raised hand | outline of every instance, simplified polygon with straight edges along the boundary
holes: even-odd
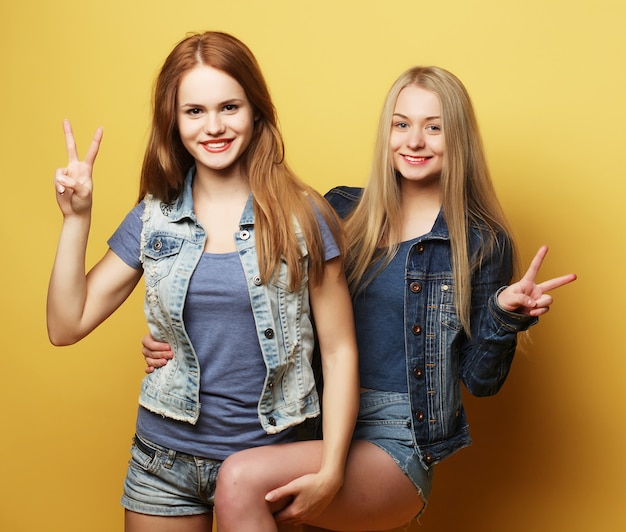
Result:
[[[555,278],[536,284],[536,277],[548,250],[547,246],[542,246],[533,259],[527,271],[521,280],[505,288],[498,296],[498,303],[505,310],[532,316],[539,316],[548,312],[553,299],[548,292],[576,280],[576,274],[570,274]]]
[[[64,120],[63,127],[65,135],[68,158],[68,167],[57,169],[54,179],[57,201],[64,216],[83,214],[91,210],[93,185],[92,178],[93,166],[98,153],[103,133],[102,127],[97,129],[92,140],[84,160],[80,162],[71,125],[68,120]]]

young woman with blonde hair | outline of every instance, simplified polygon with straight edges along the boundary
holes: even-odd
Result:
[[[289,492],[280,486],[291,479],[275,466],[286,452],[273,446],[247,450],[229,457],[220,471],[216,496],[217,522],[220,532],[277,529],[267,518],[272,513],[277,523],[303,523],[329,530],[385,530],[403,525],[423,511],[432,485],[434,466],[471,442],[461,395],[461,382],[476,396],[494,395],[504,383],[515,352],[517,334],[533,325],[549,308],[553,299],[547,292],[575,280],[573,274],[536,284],[536,276],[548,248],[541,247],[521,281],[513,283],[515,257],[513,240],[493,188],[469,94],[458,78],[438,67],[414,67],[401,75],[388,93],[381,116],[371,174],[365,188],[337,187],[325,196],[343,220],[349,246],[345,265],[352,295],[360,365],[361,406],[346,466],[344,483],[332,502],[314,518],[303,517],[289,501]],[[289,444],[293,449],[306,445],[298,475],[317,470],[320,453],[313,451],[316,442]],[[168,346],[143,339],[149,370],[168,362],[161,357]],[[279,512],[267,504],[282,501],[285,507]]]
[[[55,173],[56,198],[63,215],[63,225],[49,287],[47,313],[49,338],[54,345],[70,345],[87,335],[123,303],[143,275],[146,284],[145,313],[153,336],[171,345],[176,358],[169,365],[147,376],[142,383],[136,429],[123,496],[126,532],[211,532],[213,524],[213,502],[217,473],[224,459],[242,449],[299,440],[299,428],[319,416],[320,408],[312,364],[315,327],[321,351],[321,365],[326,385],[324,433],[319,467],[303,478],[291,474],[290,495],[307,509],[324,508],[342,485],[345,460],[358,407],[358,370],[351,303],[343,266],[343,239],[338,218],[321,196],[295,176],[284,161],[283,144],[269,92],[254,56],[240,40],[218,31],[188,36],[172,50],[159,73],[155,88],[152,128],[142,170],[139,201],[111,238],[106,255],[86,274],[85,255],[91,218],[92,171],[103,133],[99,128],[83,161],[79,159],[69,121],[64,123],[69,164]]]

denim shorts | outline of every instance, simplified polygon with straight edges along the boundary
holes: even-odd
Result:
[[[419,449],[415,446],[412,432],[410,404],[408,394],[395,392],[369,390],[361,393],[359,413],[354,433],[353,439],[369,441],[381,448],[390,455],[403,472],[410,479],[417,489],[426,506],[432,488],[433,468],[425,469],[420,460]]]
[[[135,435],[131,451],[131,456],[124,485],[124,492],[121,502],[123,507],[131,511],[144,514],[163,516],[182,516],[203,514],[212,512],[218,471],[223,461],[197,457],[166,448]]]

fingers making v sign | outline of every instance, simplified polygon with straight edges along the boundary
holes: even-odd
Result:
[[[577,279],[576,274],[569,274],[551,279],[537,284],[536,279],[539,270],[548,251],[548,247],[544,245],[537,252],[524,276],[517,282],[512,284],[500,292],[498,296],[498,304],[505,310],[532,316],[539,316],[548,312],[553,299],[548,292],[560,287]]]
[[[81,162],[79,158],[74,135],[69,121],[64,119],[63,126],[65,135],[68,163],[66,167],[57,169],[54,180],[58,203],[64,215],[80,214],[91,209],[93,184],[92,179],[93,166],[98,153],[103,133],[102,128],[97,128],[85,157]]]

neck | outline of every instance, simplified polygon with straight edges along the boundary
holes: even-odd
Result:
[[[205,252],[216,253],[224,253],[236,251],[233,235],[238,229],[240,219],[249,195],[250,189],[247,180],[240,178],[218,179],[196,174],[193,184],[193,193],[194,211],[198,220],[206,232]]]
[[[402,241],[409,240],[430,232],[441,208],[441,197],[438,183],[433,186],[419,186],[419,184],[412,182],[407,183],[403,181],[401,193]]]
[[[425,207],[431,204],[441,205],[441,197],[439,180],[426,182],[419,182],[402,179],[400,183],[402,200],[403,205],[405,203],[415,206],[423,206]]]
[[[201,171],[198,169],[194,178],[193,189],[194,201],[202,200],[211,202],[216,201],[220,202],[231,199],[245,197],[246,199],[250,192],[250,187],[247,179],[239,173],[233,173],[229,175],[218,175],[213,172]]]

